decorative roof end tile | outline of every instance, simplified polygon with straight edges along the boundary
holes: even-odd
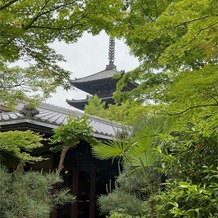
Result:
[[[25,116],[25,118],[27,118],[32,119],[34,116],[39,114],[39,110],[35,109],[37,108],[33,108],[26,106],[25,106],[18,112],[21,114]]]

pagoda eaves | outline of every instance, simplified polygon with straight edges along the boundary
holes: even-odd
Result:
[[[86,99],[73,99],[71,100],[67,99],[66,102],[70,105],[78,109],[83,110],[84,110],[86,104],[87,106],[88,102],[88,98]],[[110,104],[114,104],[114,101],[112,97],[104,97],[100,99],[104,102],[105,102],[106,107]]]
[[[110,104],[114,104],[113,96],[113,92],[115,92],[117,83],[124,73],[124,71],[118,71],[114,63],[115,42],[113,38],[110,38],[109,45],[109,64],[107,65],[106,66],[105,70],[99,72],[85,77],[73,80],[70,81],[73,86],[91,95],[97,95],[100,99],[106,103],[106,107]],[[76,108],[83,110],[85,106],[88,102],[88,99],[84,99],[76,100],[74,99],[70,100],[66,99],[67,103]],[[123,91],[127,91],[132,90],[132,89],[137,87],[137,84],[128,82],[127,85]],[[117,79],[114,78],[116,74],[121,75],[116,78]]]

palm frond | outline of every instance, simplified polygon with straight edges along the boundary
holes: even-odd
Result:
[[[128,150],[131,144],[125,141],[110,141],[106,143],[100,143],[92,147],[92,152],[95,157],[102,160],[106,160],[112,158],[112,159],[124,156],[124,155]]]

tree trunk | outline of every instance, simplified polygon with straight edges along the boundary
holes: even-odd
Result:
[[[20,161],[20,162],[17,167],[15,171],[15,175],[19,176],[23,174],[24,172],[24,168],[26,165],[27,164],[23,161]]]
[[[59,163],[57,171],[57,174],[60,175],[61,171],[64,167],[63,163],[64,165],[64,160],[67,152],[70,148],[72,146],[63,146],[63,148],[61,152]]]

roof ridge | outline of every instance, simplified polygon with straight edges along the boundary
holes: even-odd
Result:
[[[118,69],[106,69],[101,71],[87,76],[79,78],[75,78],[74,81],[72,78],[70,81],[74,82],[78,80],[85,79],[95,76],[102,73],[102,72],[111,71],[115,71],[120,74],[123,72],[121,71],[116,70]]]
[[[53,111],[60,112],[66,114],[68,114],[73,112],[75,111],[61,106],[59,106],[45,102],[43,102],[36,108],[40,107],[39,108],[52,110]]]
[[[93,121],[91,120],[98,122],[100,121],[105,124],[108,125],[114,124],[116,127],[120,127],[125,126],[114,121],[105,119],[103,118],[88,114],[83,114],[89,117],[87,118],[92,118],[89,120]]]

